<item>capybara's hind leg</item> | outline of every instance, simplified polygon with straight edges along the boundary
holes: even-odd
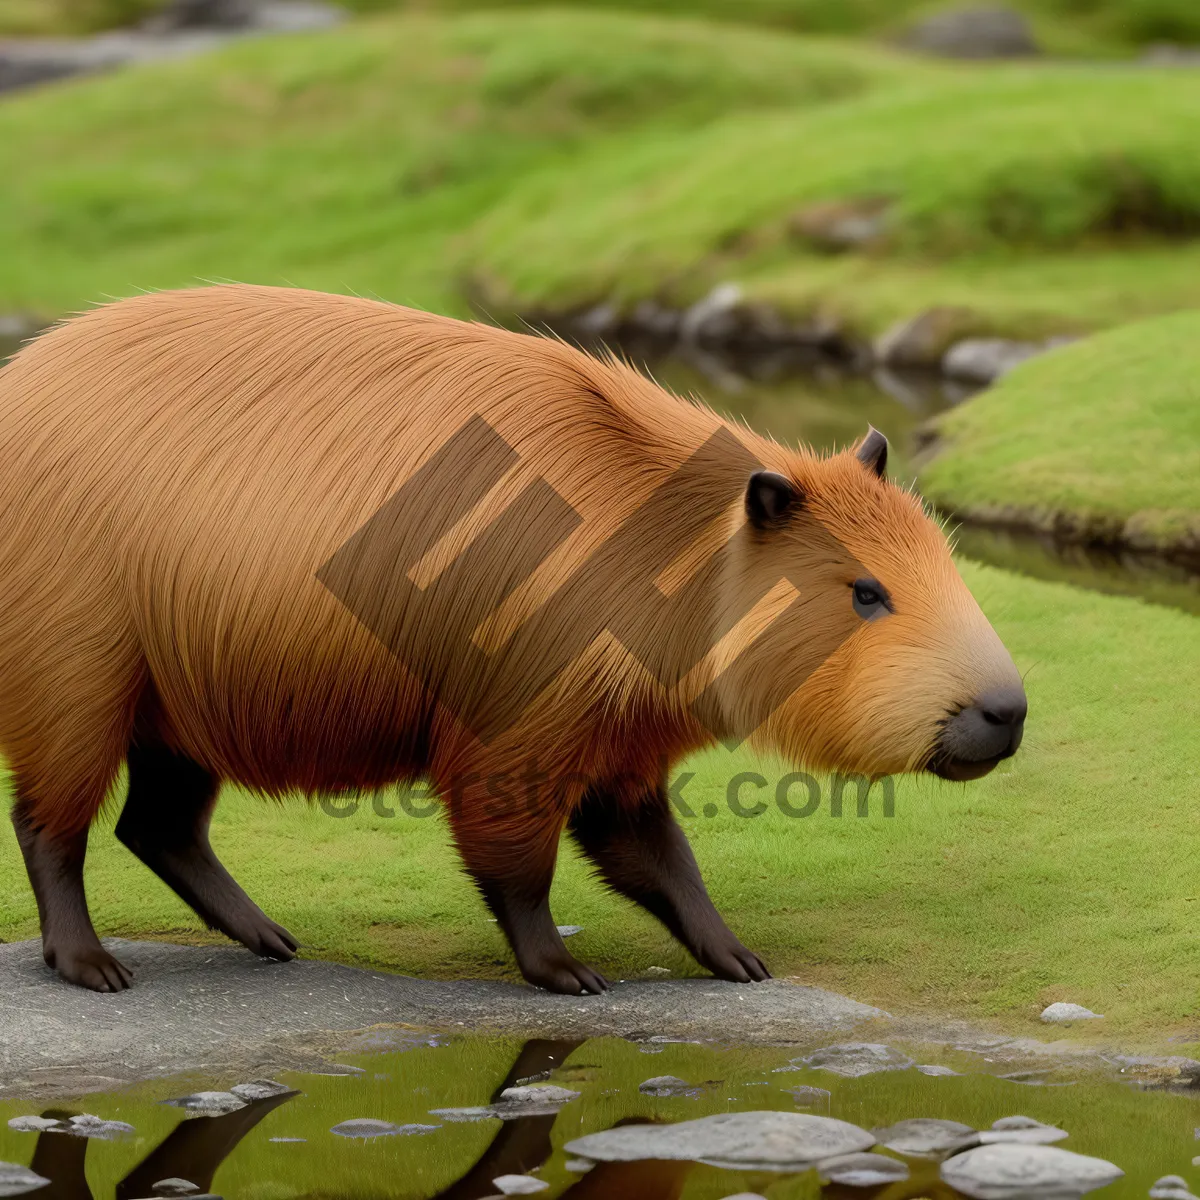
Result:
[[[36,805],[24,794],[18,777],[16,801],[12,810],[13,823],[37,903],[41,925],[44,959],[65,981],[100,992],[116,992],[130,986],[132,973],[102,947],[90,920],[83,883],[83,866],[88,842],[88,828],[58,835],[38,826],[35,819]]]
[[[295,956],[298,944],[287,931],[268,918],[250,899],[215,856],[209,841],[208,829],[220,782],[196,763],[158,746],[133,746],[128,754],[129,794],[116,828],[117,837],[163,880],[212,928],[219,930],[260,956],[287,961]]]
[[[658,918],[701,964],[719,978],[739,982],[760,981],[771,977],[759,958],[744,946],[728,928],[708,895],[688,841],[671,814],[665,790],[658,787],[637,800],[623,802],[614,795],[589,792],[571,817],[570,831],[613,889],[638,903]]]

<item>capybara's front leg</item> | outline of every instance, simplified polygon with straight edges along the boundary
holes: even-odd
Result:
[[[196,763],[158,746],[132,746],[128,755],[129,789],[127,800],[115,830],[118,838],[169,886],[212,928],[219,930],[260,956],[286,961],[294,957],[298,946],[294,938],[259,909],[217,859],[209,841],[208,831],[220,781]]]
[[[744,946],[726,925],[708,895],[689,844],[671,813],[665,791],[657,787],[638,798],[623,799],[604,792],[589,792],[572,815],[569,829],[585,852],[599,868],[607,883],[615,890],[638,903],[659,919],[702,965],[719,978],[738,982],[761,981],[771,977],[758,956]]]
[[[527,821],[490,824],[471,821],[452,809],[451,823],[462,858],[511,945],[521,973],[530,984],[563,994],[598,994],[608,988],[607,981],[596,971],[575,959],[565,947],[549,908],[549,894],[556,863],[558,826],[551,831],[539,830],[537,818],[530,816]]]
[[[23,794],[18,780],[18,798],[12,809],[13,822],[39,911],[45,961],[67,982],[101,992],[116,992],[129,987],[133,974],[102,947],[90,920],[83,883],[83,866],[88,842],[88,830],[58,836],[38,827],[33,818],[34,804]]]

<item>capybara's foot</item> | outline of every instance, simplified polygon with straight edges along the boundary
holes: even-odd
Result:
[[[555,993],[571,995],[590,994],[597,995],[607,990],[609,983],[596,971],[563,952],[561,956],[547,957],[535,963],[523,963],[521,967],[523,976],[530,984]]]
[[[62,979],[69,983],[99,992],[116,992],[128,988],[132,982],[132,972],[97,944],[60,948],[45,946],[44,957],[48,965],[54,968]]]
[[[739,942],[734,941],[720,946],[702,950],[696,953],[697,960],[717,978],[740,983],[763,981],[772,977],[758,956]]]
[[[284,961],[289,961],[295,957],[299,944],[288,931],[256,909],[254,911],[234,914],[228,921],[222,921],[220,926],[227,935],[240,942],[253,953],[260,957]]]

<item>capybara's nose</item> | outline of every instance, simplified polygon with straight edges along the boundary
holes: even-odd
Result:
[[[930,767],[933,772],[949,779],[966,780],[978,778],[992,770],[1000,761],[1014,754],[1021,744],[1028,705],[1024,690],[1019,685],[1002,687],[983,693],[946,723]]]

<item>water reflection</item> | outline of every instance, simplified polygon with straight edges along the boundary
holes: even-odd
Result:
[[[35,1194],[53,1200],[144,1200],[162,1178],[182,1178],[219,1194],[269,1200],[295,1196],[477,1200],[496,1195],[496,1177],[528,1174],[546,1183],[547,1199],[717,1200],[739,1192],[763,1193],[773,1200],[917,1200],[953,1200],[934,1159],[907,1158],[911,1178],[868,1190],[819,1185],[816,1175],[729,1170],[683,1161],[600,1164],[585,1174],[574,1169],[566,1146],[581,1136],[626,1125],[683,1121],[722,1112],[811,1111],[797,1100],[797,1088],[825,1089],[828,1114],[869,1130],[910,1117],[944,1118],[985,1130],[998,1118],[1021,1113],[1069,1131],[1064,1148],[1114,1161],[1128,1176],[1101,1193],[1106,1200],[1134,1200],[1161,1174],[1187,1172],[1200,1115],[1200,1095],[1138,1092],[1114,1076],[1080,1074],[1078,1063],[1061,1063],[1037,1083],[1074,1081],[1075,1087],[1023,1085],[1005,1077],[1019,1064],[990,1061],[970,1052],[925,1048],[921,1062],[938,1058],[962,1074],[938,1078],[907,1069],[848,1079],[798,1063],[801,1047],[740,1047],[671,1043],[650,1059],[639,1044],[617,1039],[516,1041],[467,1036],[352,1057],[360,1074],[282,1076],[299,1091],[256,1102],[225,1116],[183,1118],[162,1100],[192,1091],[228,1086],[230,1079],[161,1081],[107,1096],[90,1096],[78,1107],[132,1123],[138,1133],[115,1141],[92,1141],[62,1133],[20,1134],[6,1128],[5,1120],[34,1110],[17,1102],[0,1102],[0,1159],[27,1164],[52,1182]],[[389,1137],[354,1142],[329,1132],[342,1120],[365,1117],[428,1124],[430,1109],[495,1102],[505,1088],[532,1080],[551,1082],[581,1093],[555,1113],[500,1122],[446,1123],[424,1137]],[[650,1096],[638,1089],[649,1075],[722,1082],[687,1096]],[[60,1105],[44,1114],[56,1120],[70,1115]]]

